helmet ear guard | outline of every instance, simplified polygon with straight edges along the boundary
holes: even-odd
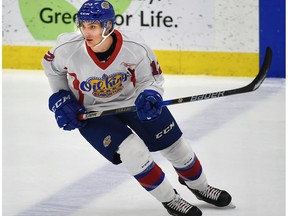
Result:
[[[106,30],[113,31],[114,29],[114,24],[110,21],[105,21],[107,22],[102,22],[101,24],[102,28],[105,28]]]

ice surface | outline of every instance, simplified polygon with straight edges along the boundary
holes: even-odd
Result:
[[[163,216],[168,215],[165,209],[130,176],[122,165],[114,166],[103,159],[80,135],[77,131],[68,132],[58,129],[53,115],[48,109],[47,100],[51,93],[48,83],[43,71],[26,71],[4,70],[2,75],[3,81],[3,145],[2,150],[3,160],[2,165],[3,197],[2,202],[3,216],[151,216]],[[237,207],[233,209],[219,209],[197,200],[194,195],[177,182],[177,176],[170,164],[157,153],[153,153],[155,160],[162,168],[173,185],[186,200],[198,206],[203,211],[203,215],[240,216],[285,216],[285,79],[274,79],[270,78],[265,80],[261,87],[255,92],[244,94],[192,103],[169,106],[184,133],[185,138],[193,148],[200,160],[211,185],[225,189],[232,194],[234,203]],[[238,78],[195,76],[182,76],[166,75],[166,91],[163,98],[167,99],[239,87],[249,83],[252,78]]]

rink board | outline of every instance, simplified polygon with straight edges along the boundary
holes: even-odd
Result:
[[[163,72],[166,74],[190,74],[199,75],[197,74],[236,76],[254,76],[257,74],[259,65],[258,64],[259,54],[257,53],[222,52],[199,52],[183,51],[161,50],[154,50],[157,56]],[[41,61],[45,53],[52,47],[33,46],[3,46],[3,68],[20,69],[42,69]]]

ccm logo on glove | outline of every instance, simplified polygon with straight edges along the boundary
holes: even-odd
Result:
[[[87,122],[78,120],[78,114],[84,114],[86,110],[84,106],[77,101],[70,91],[62,90],[58,92],[53,94],[49,99],[49,109],[55,113],[55,118],[59,127],[64,129],[65,130],[72,130],[77,128],[81,128],[85,126]]]
[[[60,108],[62,104],[64,104],[67,100],[71,100],[71,95],[67,95],[67,96],[64,95],[62,99],[61,97],[58,101],[57,100],[53,106],[52,105],[51,111],[54,112],[59,108]]]

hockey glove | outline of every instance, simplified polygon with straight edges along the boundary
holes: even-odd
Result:
[[[135,102],[135,104],[137,108],[137,112],[138,116],[141,121],[145,121],[157,119],[160,115],[162,110],[161,102],[163,101],[162,97],[157,91],[153,90],[144,90],[143,92],[139,94]]]
[[[86,122],[77,120],[77,115],[80,113],[84,113],[85,111],[85,107],[79,103],[78,102],[72,94],[68,91],[64,90],[60,90],[59,92],[53,94],[49,99],[49,109],[53,112],[55,113],[55,118],[59,127],[64,129],[65,130],[71,130],[84,127],[86,124]]]

